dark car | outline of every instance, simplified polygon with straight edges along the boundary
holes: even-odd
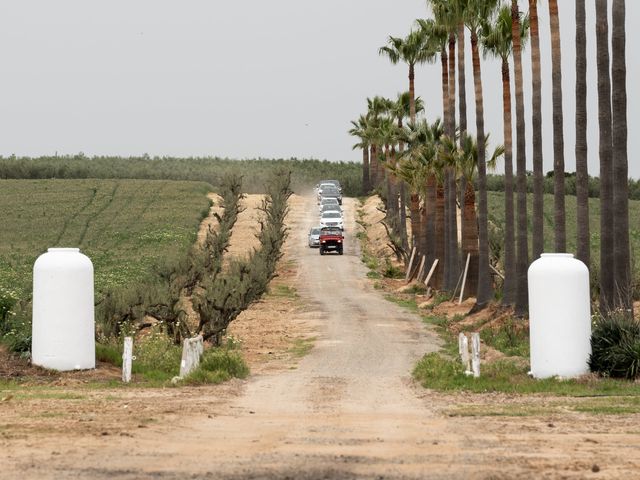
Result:
[[[337,199],[339,204],[342,205],[342,195],[338,189],[336,188],[324,188],[320,196],[322,198],[318,199],[320,200],[323,198],[335,198]]]
[[[324,255],[326,252],[331,251],[337,252],[339,255],[343,255],[343,247],[344,237],[341,229],[334,227],[322,227],[320,234],[320,247],[319,251],[320,255]]]

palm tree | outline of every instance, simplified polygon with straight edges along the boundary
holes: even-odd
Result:
[[[416,123],[411,123],[402,129],[401,140],[406,143],[406,149],[400,154],[396,169],[396,175],[408,184],[410,191],[410,207],[411,217],[412,243],[419,253],[426,256],[428,261],[433,261],[434,249],[427,247],[427,238],[426,218],[423,223],[423,216],[420,209],[420,197],[424,198],[426,203],[428,179],[431,175],[432,166],[431,162],[434,154],[430,153],[435,149],[429,139],[431,135],[430,126],[424,119]]]
[[[631,291],[628,197],[627,121],[626,62],[625,4],[624,0],[613,0],[612,11],[612,120],[613,132],[612,136],[613,146],[613,206],[615,213],[613,222],[614,238],[614,284],[616,288],[616,294],[614,298],[617,307],[626,310],[633,319],[633,307]]]
[[[585,0],[576,0],[576,115],[575,119],[576,137],[575,153],[576,157],[576,186],[577,208],[577,258],[584,262],[586,266],[590,269],[590,245],[588,189],[587,140],[587,73],[585,11]]]
[[[478,142],[478,219],[479,243],[477,307],[482,308],[493,298],[491,277],[489,269],[488,230],[488,212],[486,182],[486,162],[483,99],[480,58],[478,46],[478,34],[482,23],[493,17],[498,5],[498,0],[468,0],[464,14],[465,24],[470,32],[472,51],[472,58],[474,77],[474,87],[476,110],[476,127]]]
[[[447,47],[451,53],[451,34],[457,24],[452,22],[450,9],[444,0],[431,0],[437,19],[418,20],[418,24],[435,51],[439,51],[441,60],[444,125],[446,135],[452,138],[455,134],[455,102],[452,103],[452,97],[455,97],[455,68],[454,59],[447,54]],[[444,235],[443,239],[437,239],[437,246],[442,241],[445,248],[442,252],[438,252],[438,257],[443,268],[438,271],[444,270],[444,288],[450,290],[454,289],[457,276],[458,257],[457,252],[457,234],[455,180],[453,170],[445,165],[443,174],[443,186],[438,185],[438,191],[444,195],[444,206],[445,210],[442,216],[443,226],[436,225],[436,235]],[[455,57],[455,37],[454,35],[453,49]],[[434,184],[434,179],[430,179],[430,183]],[[441,199],[438,196],[438,206]]]
[[[559,18],[557,0],[549,0],[550,27],[552,54],[552,92],[553,114],[553,139],[554,161],[554,247],[556,252],[566,252],[565,192],[565,179],[563,121],[562,93],[561,48],[560,39]]]
[[[525,124],[524,114],[523,78],[521,54],[520,29],[520,14],[517,0],[512,0],[511,8],[512,22],[512,34],[515,80],[516,114],[517,163],[517,212],[516,293],[515,311],[516,315],[523,316],[527,313],[528,297],[527,274],[528,262],[527,215],[526,193],[527,195],[526,178]]]
[[[384,46],[379,49],[379,54],[388,57],[392,64],[396,64],[401,61],[407,64],[409,68],[409,86],[410,108],[410,118],[412,122],[415,121],[416,110],[415,105],[415,89],[414,85],[415,75],[415,66],[426,62],[430,62],[434,60],[436,52],[431,49],[425,33],[421,28],[413,31],[404,39],[390,36],[388,40],[388,45]]]
[[[462,17],[460,1],[442,0],[428,0],[432,8],[436,22],[447,35],[448,53],[448,99],[445,116],[445,127],[447,136],[452,139],[456,136],[455,105],[456,96],[455,79],[455,58],[456,36],[459,23]],[[458,251],[456,192],[455,172],[452,166],[446,166],[445,177],[445,287],[449,291],[455,288],[460,266]]]
[[[503,103],[503,122],[505,159],[504,163],[505,177],[505,228],[504,251],[504,266],[505,274],[502,304],[511,305],[515,302],[516,282],[515,235],[513,168],[512,155],[512,128],[511,105],[510,77],[509,60],[513,52],[512,33],[512,23],[511,8],[505,5],[500,8],[494,24],[485,25],[482,42],[485,56],[490,55],[501,60]],[[520,35],[521,43],[525,42],[529,27],[528,18],[523,18],[521,22]]]
[[[541,71],[537,6],[538,0],[529,0],[529,10],[531,45],[532,89],[532,124],[533,136],[532,140],[533,152],[533,229],[532,249],[533,258],[537,260],[544,249],[544,222],[544,191],[542,135],[541,78]]]
[[[397,99],[392,108],[391,112],[397,120],[397,127],[401,133],[404,126],[404,119],[410,116],[411,97],[409,91],[398,94]],[[403,241],[403,248],[408,251],[408,246],[406,216],[406,185],[404,180],[400,179],[398,187],[398,192],[400,203],[400,231]],[[424,111],[424,104],[421,97],[414,98],[414,107],[416,114]],[[398,144],[398,151],[401,156],[404,149],[404,144],[401,138]]]
[[[478,163],[478,154],[477,141],[470,135],[466,133],[460,136],[460,146],[457,150],[450,144],[445,148],[453,154],[451,160],[456,166],[461,182],[466,186],[463,193],[462,218],[462,250],[464,260],[469,254],[469,269],[467,275],[466,291],[473,292],[477,291],[478,271],[478,254],[479,248],[476,210],[475,205],[475,191],[473,185],[473,179]],[[487,162],[488,167],[494,168],[498,158],[505,152],[504,146],[499,146]]]
[[[599,147],[600,169],[600,296],[599,306],[602,313],[606,315],[613,309],[614,294],[614,257],[613,253],[614,245],[614,218],[612,184],[613,173],[612,164],[612,131],[611,90],[608,35],[607,0],[596,0],[596,44],[597,56],[599,131],[600,142]]]
[[[375,141],[376,131],[379,127],[380,119],[387,109],[387,101],[382,97],[376,96],[372,99],[367,99],[368,108],[367,119],[371,129],[372,141],[370,149],[370,176],[372,188],[376,188],[380,187],[384,178],[384,170],[379,161],[380,145]]]
[[[362,148],[363,158],[362,187],[364,194],[368,194],[370,190],[369,175],[369,153],[370,141],[367,133],[367,116],[361,115],[357,121],[350,121],[353,126],[349,131],[349,134],[353,136],[358,137],[360,141],[353,146],[353,149]]]

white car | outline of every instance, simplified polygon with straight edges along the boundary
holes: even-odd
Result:
[[[330,211],[335,211],[339,212],[342,216],[344,215],[342,210],[339,205],[327,204],[323,205],[321,205],[319,214],[321,217],[323,213]]]
[[[344,230],[344,223],[341,211],[334,210],[330,210],[322,213],[320,220],[320,227],[337,227]]]

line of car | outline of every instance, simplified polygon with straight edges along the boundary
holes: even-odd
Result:
[[[335,251],[341,255],[343,252],[343,242],[344,220],[342,208],[342,189],[340,183],[335,180],[323,180],[316,185],[316,189],[319,219],[319,224],[310,229],[308,237],[308,243],[309,247],[318,247],[321,255],[329,251]]]

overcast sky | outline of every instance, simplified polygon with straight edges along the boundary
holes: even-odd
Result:
[[[347,134],[350,120],[365,112],[367,96],[382,95],[393,98],[408,87],[406,66],[392,66],[377,53],[389,35],[406,36],[416,18],[428,15],[425,0],[102,0],[22,0],[0,2],[0,52],[3,86],[0,90],[0,155],[40,155],[54,154],[123,155],[220,156],[234,158],[309,157],[332,160],[361,160],[361,153],[350,150],[355,140]],[[574,170],[574,108],[575,32],[573,0],[560,0],[565,126],[565,159],[568,172]],[[634,153],[640,150],[638,106],[639,65],[632,47],[639,44],[640,1],[627,1],[627,46],[630,176],[640,178],[640,162],[634,162]],[[552,170],[551,65],[547,0],[539,1],[542,58],[545,171]],[[589,145],[590,173],[597,175],[597,102],[595,66],[594,0],[587,0],[589,83]],[[486,128],[491,133],[492,145],[502,142],[501,86],[498,62],[483,62]],[[442,114],[439,64],[418,67],[416,74],[416,92],[424,99],[430,121]],[[530,147],[530,51],[524,51],[528,142]],[[474,127],[472,73],[469,53],[468,78],[469,127]]]

